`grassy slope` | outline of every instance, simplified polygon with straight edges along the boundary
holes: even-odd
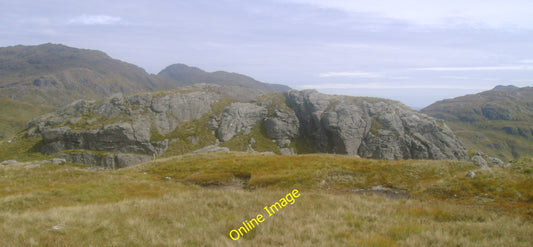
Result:
[[[444,119],[454,131],[459,139],[464,142],[467,148],[474,152],[481,151],[505,161],[522,157],[533,157],[533,130],[531,127],[531,121],[533,121],[533,88],[529,87],[523,87],[510,90],[491,90],[472,95],[467,95],[451,99],[439,101],[421,110],[425,113],[437,118]],[[519,134],[519,128],[526,132],[522,135]],[[515,130],[513,134],[510,130]]]
[[[491,156],[507,161],[521,157],[533,157],[533,137],[528,138],[518,135],[510,135],[503,130],[504,127],[524,126],[528,126],[530,122],[521,122],[515,123],[507,121],[487,121],[480,123],[472,123],[448,121],[447,124],[452,128],[456,135],[465,145],[469,150],[474,152],[478,151],[482,151]]]
[[[495,168],[490,171],[475,171],[479,175],[475,179],[466,178],[465,173],[476,168],[469,163],[446,161],[383,161],[360,159],[337,155],[318,155],[284,156],[237,153],[175,156],[116,171],[95,172],[83,169],[75,165],[46,165],[33,169],[24,168],[23,164],[0,167],[0,242],[7,246],[33,245],[44,246],[277,246],[310,246],[318,244],[340,246],[528,246],[533,242],[533,194],[530,189],[533,185],[533,160],[522,160],[510,168]],[[264,213],[263,207],[271,204],[292,190],[297,188],[301,193],[295,204],[282,209],[240,240],[234,241],[229,238],[228,232],[260,213]],[[373,195],[350,193],[352,189],[372,187],[377,185],[407,190],[411,198],[394,199]]]
[[[43,105],[37,105],[23,102],[19,101],[0,96],[0,133],[1,133],[7,136],[11,136],[23,129],[27,122],[35,117],[52,111],[56,109],[55,107]]]

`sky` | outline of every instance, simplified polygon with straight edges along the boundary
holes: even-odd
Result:
[[[59,43],[73,47],[100,50],[115,58],[138,65],[150,73],[157,73],[170,64],[182,63],[209,71],[223,70],[245,74],[264,82],[285,84],[295,89],[316,89],[323,93],[390,98],[419,109],[439,100],[488,90],[498,85],[533,86],[533,0],[373,0],[369,1],[347,0],[187,0],[177,1],[155,0],[102,0],[80,1],[52,0],[33,1],[23,0],[0,0],[0,46],[31,45],[46,43]]]

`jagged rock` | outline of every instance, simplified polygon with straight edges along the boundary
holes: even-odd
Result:
[[[217,136],[219,140],[224,142],[229,140],[236,134],[242,131],[244,135],[248,134],[253,126],[254,126],[266,117],[268,110],[264,107],[249,103],[233,103],[228,107],[226,108],[222,116],[222,119],[219,127],[216,132]]]
[[[493,157],[488,157],[487,159],[490,164],[494,166],[502,166],[504,163],[501,159]]]
[[[480,155],[476,155],[471,158],[472,161],[475,165],[484,169],[488,169],[489,167],[487,161]]]
[[[471,171],[469,171],[466,176],[470,178],[475,178],[476,175],[475,172]]]
[[[252,139],[251,137],[248,143],[251,145],[255,145],[256,144],[256,140],[252,137]]]
[[[130,166],[149,161],[151,160],[151,157],[147,155],[141,155],[124,153],[110,154],[99,154],[91,152],[71,152],[67,153],[60,154],[57,156],[69,162],[100,166],[111,169],[121,168]]]
[[[442,122],[407,107],[398,102],[392,102],[387,100],[358,98],[343,96],[334,96],[322,94],[314,90],[294,91],[286,92],[288,106],[293,109],[300,123],[300,133],[317,152],[325,152],[358,155],[367,158],[392,159],[467,159],[467,152],[450,129]]]
[[[230,151],[229,148],[225,147],[220,147],[216,145],[211,145],[200,149],[193,151],[193,153],[202,153],[219,152],[228,152]]]

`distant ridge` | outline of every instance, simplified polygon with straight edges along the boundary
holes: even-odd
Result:
[[[437,118],[446,120],[462,141],[474,152],[481,151],[505,160],[509,160],[521,157],[533,157],[533,104],[533,87],[518,87],[511,85],[506,86],[498,85],[494,89],[475,94],[438,101],[423,109],[422,112]]]
[[[278,92],[290,90],[291,88],[287,86],[278,84],[271,84],[260,82],[248,76],[236,73],[232,73],[223,71],[218,71],[210,73],[195,67],[188,66],[184,64],[172,64],[157,74],[159,78],[167,83],[174,84],[178,86],[185,86],[202,83],[225,85],[234,85],[261,90]]]
[[[146,91],[158,91],[178,88],[184,86],[201,83],[224,85],[231,85],[231,89],[226,89],[236,94],[258,95],[270,91],[285,91],[291,89],[286,86],[259,82],[248,76],[220,71],[212,73],[208,73],[202,70],[184,65],[173,65],[162,71],[160,76],[148,73],[143,69],[135,65],[115,59],[101,51],[69,47],[64,45],[47,43],[42,45],[30,46],[20,45],[0,48],[0,138],[11,135],[25,128],[26,122],[35,117],[66,105],[71,102],[82,99],[91,100],[100,100],[116,93],[128,94]],[[234,87],[243,87],[247,90],[241,90]]]

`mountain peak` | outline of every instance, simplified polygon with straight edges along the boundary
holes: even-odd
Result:
[[[492,89],[495,90],[511,90],[518,89],[520,88],[513,85],[506,85],[508,86],[502,85],[497,85],[497,86]]]

